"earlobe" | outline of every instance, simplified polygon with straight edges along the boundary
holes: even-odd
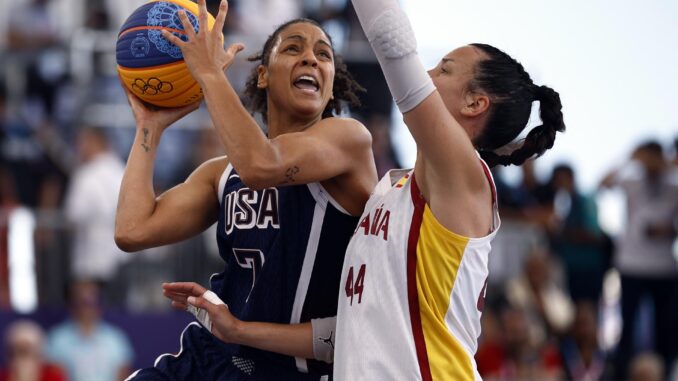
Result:
[[[262,89],[267,88],[267,82],[268,74],[265,66],[261,65],[260,64],[257,68],[258,75],[257,82],[257,88]]]

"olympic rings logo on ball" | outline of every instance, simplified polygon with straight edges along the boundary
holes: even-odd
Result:
[[[155,77],[150,77],[147,82],[144,79],[138,78],[131,85],[133,89],[139,92],[143,95],[156,95],[162,93],[168,93],[172,91],[173,87],[172,83],[163,81]]]

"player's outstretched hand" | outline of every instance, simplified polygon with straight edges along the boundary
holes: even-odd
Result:
[[[161,32],[163,37],[181,49],[185,61],[193,77],[200,83],[204,75],[214,74],[220,71],[223,73],[233,62],[236,55],[245,48],[242,43],[236,43],[224,49],[224,40],[222,32],[228,10],[228,0],[222,0],[212,30],[208,30],[208,13],[205,0],[198,0],[199,12],[198,16],[199,32],[195,31],[184,10],[177,12],[187,37],[187,42],[164,29]]]
[[[234,317],[230,312],[227,306],[213,293],[202,286],[194,282],[173,282],[173,283],[163,283],[163,295],[171,300],[171,304],[173,308],[190,312],[194,314],[202,324],[218,338],[227,343],[238,343],[237,338],[241,325],[241,321]]]

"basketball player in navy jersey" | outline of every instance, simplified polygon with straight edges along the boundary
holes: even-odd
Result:
[[[128,252],[180,241],[199,233],[217,221],[217,237],[220,253],[226,264],[224,271],[211,279],[210,292],[200,291],[241,322],[254,322],[235,340],[224,343],[210,332],[212,326],[204,311],[192,308],[202,325],[193,322],[183,331],[178,355],[162,355],[153,367],[136,371],[129,379],[133,380],[319,380],[332,372],[328,364],[322,361],[330,358],[341,267],[345,249],[371,191],[376,183],[376,172],[371,150],[371,138],[365,127],[353,119],[330,117],[342,101],[355,101],[358,87],[335,56],[329,36],[311,20],[294,20],[278,28],[267,41],[248,85],[253,112],[262,112],[269,128],[266,137],[243,105],[224,73],[242,46],[237,44],[224,50],[221,33],[228,5],[223,2],[212,32],[195,34],[183,13],[179,15],[187,31],[188,43],[165,35],[181,49],[192,74],[202,87],[208,110],[229,156],[209,160],[194,171],[185,182],[156,197],[152,185],[153,164],[162,132],[171,124],[195,109],[197,105],[176,109],[152,109],[128,93],[138,129],[122,183],[116,223],[116,243]],[[205,1],[199,1],[201,30],[207,31]],[[283,349],[267,344],[279,338],[302,337],[297,341],[286,341]],[[181,291],[169,285],[165,287],[166,295],[181,295]],[[305,345],[317,341],[317,346]]]

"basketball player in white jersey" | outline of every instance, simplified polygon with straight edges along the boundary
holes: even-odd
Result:
[[[338,308],[334,376],[338,380],[480,380],[474,360],[488,274],[488,259],[492,240],[499,226],[495,189],[489,170],[492,165],[522,164],[526,159],[540,155],[553,145],[556,132],[564,130],[559,95],[551,88],[535,85],[519,63],[503,52],[489,45],[475,44],[456,49],[444,56],[434,69],[425,71],[416,52],[416,42],[407,17],[399,7],[397,0],[352,0],[355,10],[382,68],[393,96],[418,147],[414,170],[386,174],[372,194],[346,253]],[[527,125],[533,100],[539,101],[542,125],[534,128],[517,148],[504,156],[493,152],[511,142]]]
[[[492,240],[499,226],[495,189],[489,170],[493,165],[518,165],[552,147],[556,133],[565,129],[559,95],[549,87],[535,85],[519,63],[503,52],[489,45],[475,44],[459,48],[445,55],[434,69],[425,72],[416,53],[416,43],[408,21],[395,0],[352,0],[360,21],[384,71],[390,89],[418,146],[417,158],[414,170],[389,172],[373,192],[347,250],[340,288],[337,322],[334,376],[338,380],[480,380],[474,360],[488,274],[487,264]],[[187,294],[193,297],[188,302],[206,310],[221,338],[237,336],[239,321],[201,296],[203,289],[182,283],[185,294],[174,301],[185,306]],[[534,100],[539,102],[542,125],[535,127],[517,147],[506,148],[526,126]],[[286,352],[285,344],[276,349]]]

